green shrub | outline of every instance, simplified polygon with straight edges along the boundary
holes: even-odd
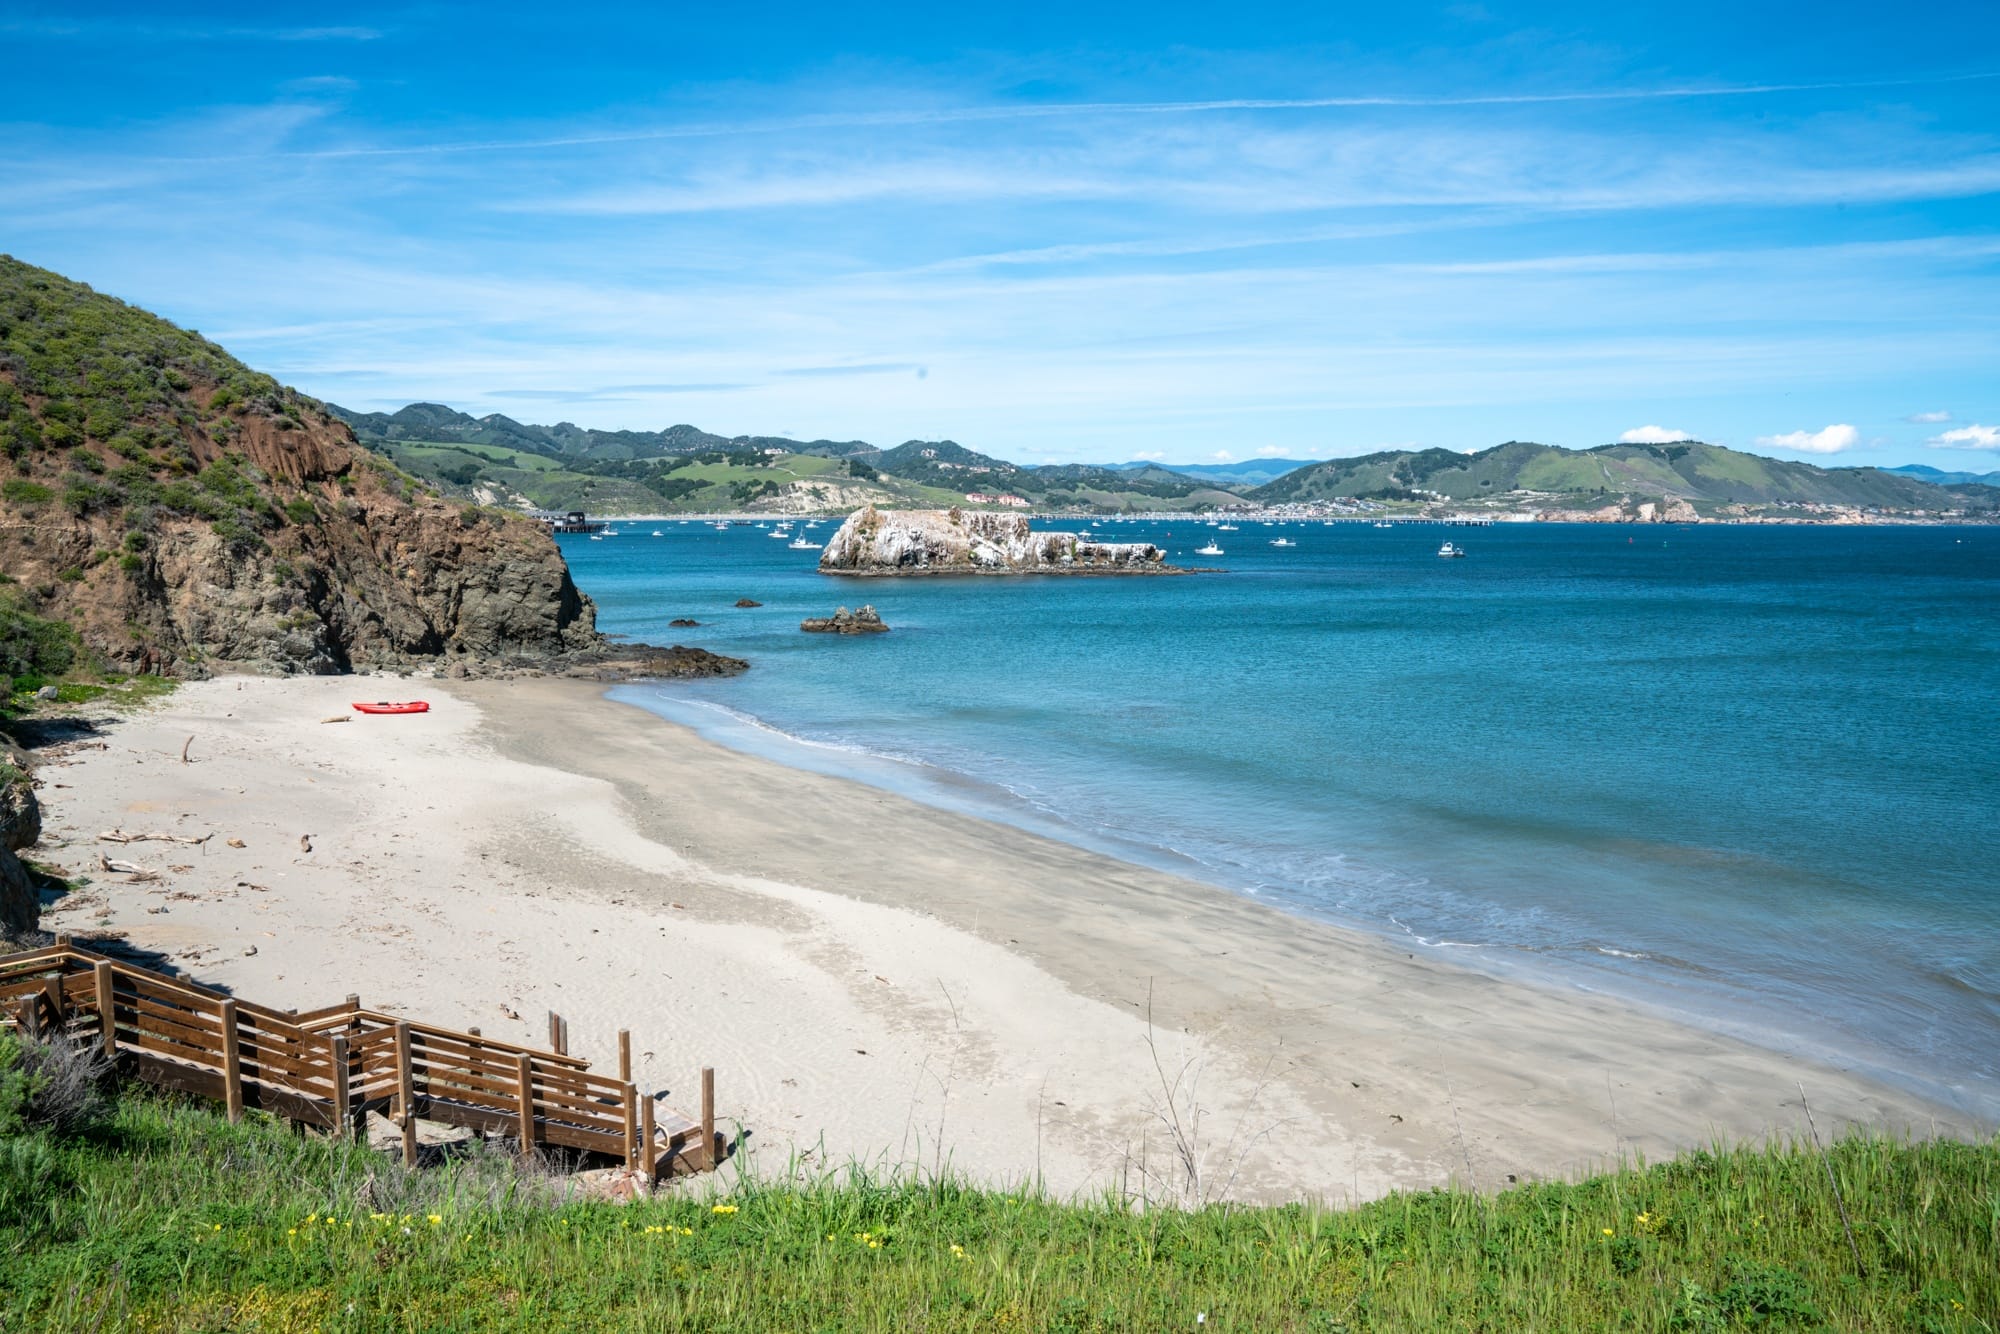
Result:
[[[24,1044],[12,1031],[0,1030],[0,1140],[23,1134],[31,1127],[30,1117],[33,1101],[47,1083],[47,1076],[24,1062]]]
[[[316,506],[310,497],[301,495],[285,503],[282,510],[285,516],[293,525],[303,525],[313,522],[317,516]]]
[[[144,558],[135,552],[128,551],[119,556],[119,565],[122,570],[128,573],[135,573],[144,568],[145,564]]]
[[[37,616],[25,610],[12,595],[0,594],[0,672],[13,677],[61,675],[72,667],[79,656],[80,646],[75,630],[63,622]]]
[[[68,510],[80,517],[98,511],[118,508],[123,504],[124,498],[122,491],[112,484],[105,483],[84,474],[74,473],[65,476],[62,503]]]
[[[45,503],[53,499],[53,492],[46,486],[15,476],[0,484],[0,496],[11,502],[23,504],[36,504]]]
[[[211,530],[224,540],[232,554],[240,556],[268,550],[267,544],[255,528],[234,517],[226,517],[215,521],[211,525]]]

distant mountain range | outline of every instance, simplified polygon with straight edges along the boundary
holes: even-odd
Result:
[[[1944,471],[1925,465],[1903,465],[1883,470],[1932,484],[1949,486],[1972,484],[1977,485],[2000,486],[2000,471],[1977,473],[1958,471]]]
[[[1211,464],[1170,464],[1137,461],[1107,466],[1119,470],[1137,470],[1163,468],[1185,475],[1206,478],[1230,484],[1253,486],[1275,479],[1297,469],[1311,465],[1311,460],[1260,458],[1236,462]]]
[[[986,455],[949,440],[911,440],[887,449],[864,442],[716,435],[685,424],[654,432],[592,430],[569,423],[530,425],[496,414],[476,418],[439,404],[416,403],[393,413],[357,413],[328,404],[364,442],[392,456],[401,466],[460,494],[496,493],[551,507],[705,507],[758,503],[788,488],[810,487],[826,503],[951,503],[969,495],[1016,496],[1037,507],[1125,510],[1360,499],[1391,503],[1449,502],[1494,507],[1595,505],[1612,498],[1684,499],[1698,505],[1816,503],[1903,510],[1996,509],[2000,474],[1948,473],[1914,464],[1898,468],[1827,468],[1690,441],[1667,444],[1615,444],[1580,450],[1516,440],[1468,454],[1441,449],[1387,451],[1326,461],[1258,459],[1212,464],[1022,465]],[[773,452],[797,462],[773,466]]]

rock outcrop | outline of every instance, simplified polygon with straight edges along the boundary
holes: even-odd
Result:
[[[12,939],[36,929],[39,919],[39,901],[31,879],[15,853],[34,844],[40,837],[41,819],[39,806],[27,774],[0,760],[0,938]]]
[[[0,256],[0,560],[31,612],[70,623],[94,654],[116,668],[196,675],[218,668],[318,673],[458,660],[542,662],[598,647],[593,605],[576,588],[550,534],[524,516],[448,502],[357,443],[348,427],[319,404],[250,369],[199,336],[55,275]]]
[[[1070,532],[1032,532],[1026,516],[953,509],[938,511],[879,511],[871,505],[850,515],[826,546],[819,563],[821,573],[845,575],[994,574],[1177,574],[1190,572],[1163,564],[1165,553],[1157,546],[1141,543],[1105,543]]]
[[[857,611],[851,611],[845,606],[838,608],[832,617],[824,618],[808,618],[801,622],[801,631],[854,635],[886,632],[889,628],[871,605],[864,605]]]

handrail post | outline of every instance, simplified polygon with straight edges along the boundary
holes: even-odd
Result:
[[[531,1057],[525,1051],[516,1057],[518,1134],[521,1158],[524,1162],[532,1162],[535,1155],[532,1071]]]
[[[333,1130],[336,1137],[349,1131],[351,1111],[349,1042],[344,1036],[333,1036],[329,1039],[333,1106]]]
[[[715,1143],[714,1069],[704,1066],[701,1077],[701,1123],[703,1139],[703,1153],[705,1168],[712,1170],[716,1167],[718,1155]]]
[[[622,1088],[623,1131],[625,1146],[625,1165],[628,1170],[638,1166],[638,1156],[637,1091],[634,1085],[628,1082]]]
[[[116,1060],[117,1051],[115,1008],[115,991],[112,964],[107,960],[101,960],[94,965],[95,1003],[100,1016],[102,1053],[107,1059]]]
[[[403,1159],[406,1167],[415,1167],[417,1160],[417,1142],[411,1036],[409,1022],[398,1020],[395,1032],[399,1109],[402,1134]]]
[[[619,1075],[620,1081],[628,1084],[632,1082],[631,1041],[629,1030],[619,1029],[618,1034]]]
[[[219,1019],[222,1047],[223,1076],[227,1119],[233,1123],[241,1120],[244,1100],[241,1073],[237,1003],[233,998],[221,1002]]]
[[[654,1182],[657,1165],[655,1146],[656,1127],[655,1112],[655,1097],[650,1093],[645,1097],[642,1107],[642,1142],[641,1163],[646,1175],[649,1186]]]

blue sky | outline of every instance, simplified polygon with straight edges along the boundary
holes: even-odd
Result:
[[[0,6],[0,248],[192,325],[308,392],[359,409],[427,399],[528,420],[870,439],[947,438],[1021,461],[1341,455],[1411,445],[1477,448],[1513,438],[1572,445],[1680,434],[1811,461],[2000,469],[2000,6],[1737,3],[1090,6],[451,6]]]

